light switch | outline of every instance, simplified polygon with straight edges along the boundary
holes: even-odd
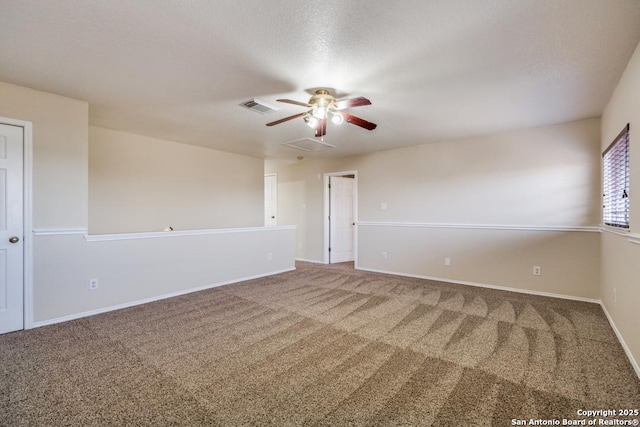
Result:
[[[387,208],[387,203],[384,203],[384,202],[380,204],[380,209],[382,210],[386,210]]]

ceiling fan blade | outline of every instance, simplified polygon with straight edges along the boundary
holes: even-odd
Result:
[[[272,126],[291,120],[304,116],[304,115],[308,113],[304,112],[298,114],[283,118],[266,124],[266,126]]]
[[[290,104],[307,107],[311,107],[311,105],[307,103],[288,99],[277,99],[278,102],[288,103]]]
[[[368,130],[372,130],[376,128],[377,124],[373,123],[347,113],[341,112],[340,114],[343,116],[345,121],[352,124],[359,126]]]
[[[321,137],[325,135],[326,135],[326,131],[327,119],[320,119],[317,128],[316,126],[315,136],[317,137]]]
[[[371,101],[366,98],[362,97],[358,97],[356,98],[348,99],[335,101],[333,104],[334,109],[337,110],[367,105],[371,105]]]

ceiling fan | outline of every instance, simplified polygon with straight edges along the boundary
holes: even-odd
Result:
[[[361,127],[368,130],[372,130],[376,128],[376,124],[365,120],[343,111],[344,109],[372,104],[368,99],[363,97],[341,100],[336,100],[327,89],[318,89],[307,103],[286,99],[278,99],[277,101],[305,107],[311,107],[308,111],[280,119],[266,124],[266,126],[273,126],[291,120],[302,117],[306,124],[315,130],[315,137],[323,137],[326,133],[327,120],[331,120],[335,124],[340,124],[344,122],[350,123]]]

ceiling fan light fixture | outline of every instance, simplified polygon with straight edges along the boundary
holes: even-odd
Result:
[[[321,138],[326,134],[327,120],[331,120],[333,124],[338,125],[344,122],[355,125],[370,131],[375,129],[378,125],[341,110],[362,106],[370,105],[371,101],[363,97],[359,97],[348,99],[336,100],[327,89],[318,89],[307,103],[288,99],[278,99],[277,101],[309,108],[307,111],[283,118],[266,124],[266,126],[272,126],[302,117],[306,125],[315,130],[315,136]]]
[[[317,128],[317,127],[319,123],[319,119],[313,115],[308,115],[304,117],[304,119],[305,123],[310,127],[314,129]]]
[[[327,115],[327,108],[323,106],[318,106],[313,109],[313,116],[317,118],[318,119],[326,119]]]

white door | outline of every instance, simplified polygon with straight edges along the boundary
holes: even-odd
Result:
[[[264,186],[265,208],[265,220],[264,222],[265,226],[273,226],[277,225],[277,174],[266,174],[264,178]]]
[[[353,195],[354,179],[334,176],[330,176],[330,245],[329,262],[334,263],[354,261],[354,204]]]
[[[0,333],[4,333],[24,329],[23,266],[23,128],[15,126],[0,124]]]

